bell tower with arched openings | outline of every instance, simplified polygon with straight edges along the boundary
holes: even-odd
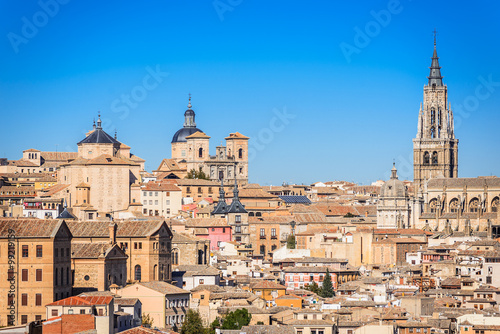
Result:
[[[434,31],[434,50],[428,80],[428,84],[424,86],[424,90],[423,105],[421,103],[418,120],[418,129],[416,137],[413,141],[414,157],[414,179],[415,193],[423,190],[424,185],[427,180],[440,176],[447,178],[454,178],[458,177],[458,139],[455,139],[453,113],[449,104],[447,94],[447,86],[443,84],[436,47],[436,31]]]

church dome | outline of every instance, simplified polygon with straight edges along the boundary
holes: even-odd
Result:
[[[195,127],[184,127],[180,129],[174,134],[172,141],[172,143],[185,142],[187,142],[186,137],[198,131],[201,132],[203,132],[201,130]]]
[[[397,171],[395,165],[392,169],[391,179],[386,182],[381,188],[380,193],[380,197],[385,198],[383,197],[390,198],[397,198],[395,197],[403,198],[407,197],[407,192],[406,187],[403,181],[399,180],[397,176]]]
[[[188,110],[187,108],[184,115],[185,119],[184,126],[175,133],[172,140],[172,143],[187,142],[186,137],[198,131],[204,132],[196,127],[195,118],[195,113],[192,109],[191,100],[191,96],[189,96]]]

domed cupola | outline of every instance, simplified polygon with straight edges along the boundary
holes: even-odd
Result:
[[[172,143],[187,142],[186,137],[198,131],[203,132],[196,127],[195,118],[195,113],[192,109],[191,100],[191,96],[189,95],[188,109],[186,110],[184,115],[185,119],[183,128],[179,129],[173,136]]]
[[[394,163],[391,172],[391,177],[381,188],[380,193],[380,197],[391,198],[402,198],[407,197],[407,193],[406,188],[403,182],[399,180],[397,174],[397,170]]]

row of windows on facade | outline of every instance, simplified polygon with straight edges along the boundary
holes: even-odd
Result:
[[[261,255],[265,255],[266,253],[266,247],[265,245],[261,245],[260,248],[260,253]],[[272,251],[276,250],[277,249],[277,245],[272,245],[271,250]]]
[[[29,174],[32,173],[36,173],[36,169],[31,169],[33,170],[27,169],[26,168],[26,172]],[[47,171],[51,172],[55,170],[55,168],[43,168],[43,171]],[[21,169],[20,173],[24,173],[24,169]],[[40,173],[42,173],[42,170],[37,171]]]
[[[146,200],[144,200],[143,203],[144,205],[148,205],[148,204],[148,202],[150,206],[151,205],[153,205],[153,200],[149,200],[150,201]],[[159,201],[155,199],[154,204],[155,205],[159,205]],[[170,205],[170,200],[166,200],[166,205]]]
[[[206,150],[201,147],[199,148],[198,149],[198,156],[199,158],[203,158]],[[237,150],[238,154],[238,158],[240,159],[243,159],[243,149],[241,148]],[[186,151],[182,149],[181,154],[184,158],[186,155]],[[228,153],[228,157],[232,157],[231,155],[231,151],[229,148]],[[192,149],[190,147],[189,149],[190,153]]]
[[[260,239],[265,239],[266,237],[266,233],[264,228],[261,228],[260,231]],[[271,239],[276,239],[277,237],[276,232],[276,228],[271,228]]]
[[[166,323],[172,325],[176,324],[180,324],[184,322],[184,317],[186,317],[182,314],[178,315],[176,315],[168,316],[166,318]]]
[[[65,271],[64,268],[56,268],[54,274],[54,286],[58,286],[60,281],[60,285],[64,285],[64,276],[66,279],[66,284],[71,286],[70,275],[70,269],[68,266]],[[29,282],[29,269],[21,269],[21,282]],[[43,281],[43,269],[35,269],[35,282],[39,282]],[[8,269],[8,279],[11,280],[15,279],[15,273],[13,269]]]
[[[128,246],[128,242],[120,242],[120,248],[123,250],[127,250],[129,245]],[[133,249],[142,249],[142,242],[134,242]],[[155,246],[155,244],[153,244],[153,248],[156,249]],[[162,248],[163,246],[163,241],[162,243]]]
[[[94,309],[94,315],[98,315],[101,316],[105,315],[105,311],[104,308],[97,308],[99,309]],[[90,311],[88,312],[87,313],[85,309],[80,309],[79,312],[79,314],[93,314],[92,309],[87,309]],[[55,317],[59,316],[59,311],[56,309],[52,309],[51,312],[51,316]],[[72,309],[68,309],[68,314],[74,314],[74,310]]]
[[[158,269],[158,265],[154,265],[153,270],[153,280],[163,280],[164,277],[168,277],[168,276],[167,272],[171,269],[170,268],[167,264],[166,269],[162,263],[160,267],[159,275],[157,275]],[[134,267],[134,280],[137,281],[141,281],[142,277],[142,268],[139,264]]]
[[[36,245],[35,248],[35,253],[37,258],[39,258],[43,257],[43,245]],[[22,252],[21,253],[23,258],[28,258],[29,256],[29,245],[22,245],[21,248],[22,248]],[[59,257],[59,248],[54,248],[54,255],[55,257]],[[60,251],[61,257],[65,257],[64,252],[65,248],[60,248]],[[70,248],[66,248],[66,256],[70,258]],[[15,250],[11,249],[9,249],[9,253],[15,254]]]
[[[148,192],[149,194],[149,196],[152,197],[154,192],[154,196],[156,196],[157,197],[159,192],[157,191],[153,192],[151,191],[147,192],[149,191],[143,191],[143,196],[148,196]],[[166,192],[166,196],[168,197],[170,196],[170,192]]]
[[[168,300],[167,298],[166,303],[166,308],[185,307],[189,307],[189,299],[176,299]]]
[[[479,212],[481,207],[479,199],[476,196],[469,201],[468,211],[472,213]],[[459,213],[460,203],[458,198],[453,198],[449,203],[449,212],[454,213]],[[429,208],[431,213],[436,213],[438,208],[440,205],[439,201],[435,198],[429,202]],[[491,202],[491,212],[498,212],[500,205],[500,197],[495,197]],[[486,212],[486,207],[485,210]]]

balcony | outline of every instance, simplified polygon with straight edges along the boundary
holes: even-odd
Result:
[[[277,236],[276,235],[272,235],[271,238],[272,240],[276,240],[277,238]]]
[[[264,235],[260,235],[260,239],[266,239],[266,236]]]

